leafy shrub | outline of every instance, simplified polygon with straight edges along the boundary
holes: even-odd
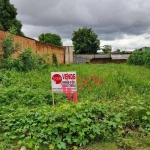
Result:
[[[14,66],[14,59],[11,57],[7,57],[9,58],[2,58],[1,63],[1,67],[6,69],[10,69],[9,70],[13,68]]]
[[[145,63],[143,58],[144,56],[144,52],[142,51],[137,51],[133,52],[129,57],[128,60],[128,64],[140,65],[144,65],[144,63]]]
[[[150,51],[148,50],[144,52],[144,57],[143,57],[145,64],[149,69],[150,67]]]
[[[36,69],[39,67],[39,61],[38,56],[33,54],[31,49],[30,48],[26,48],[24,52],[21,54],[20,55],[18,59],[16,61],[16,67],[19,67],[16,69],[23,71],[27,71],[31,70]]]
[[[17,33],[16,32],[16,30],[13,26],[10,30],[10,31],[7,35],[5,39],[3,40],[2,45],[2,49],[4,53],[3,57],[6,58],[10,57],[11,55],[20,49],[20,44],[16,43],[15,45],[14,42],[13,34]]]
[[[58,61],[57,57],[55,53],[54,52],[52,56],[53,58],[53,64],[57,66],[58,66]]]
[[[0,120],[1,118],[0,127],[1,131],[7,133],[3,135],[3,140],[7,138],[8,139],[13,142],[13,140],[18,140],[18,143],[25,145],[29,148],[33,148],[37,146],[41,146],[43,143],[48,146],[50,145],[58,149],[66,149],[75,145],[82,146],[80,145],[85,145],[91,141],[102,140],[118,140],[126,135],[127,129],[130,131],[140,128],[146,129],[146,127],[149,132],[150,114],[147,109],[144,109],[138,106],[131,106],[125,111],[120,112],[119,106],[111,108],[105,104],[101,104],[96,102],[85,101],[87,102],[82,102],[75,105],[71,103],[65,104],[60,104],[55,107],[48,106],[44,105],[40,105],[35,108],[20,107],[14,105],[10,105],[8,110],[8,107],[1,107],[1,111]],[[123,101],[122,105],[123,107],[123,102],[126,106],[126,101]],[[126,144],[127,147],[131,145]],[[7,111],[7,113],[2,113]],[[136,103],[136,101],[133,102]]]
[[[71,104],[66,104],[55,107],[41,106],[30,110],[25,108],[20,108],[16,110],[11,108],[8,113],[12,115],[5,115],[1,118],[2,120],[1,124],[2,130],[8,133],[11,140],[18,139],[20,143],[24,143],[27,147],[32,148],[37,145],[41,145],[43,143],[47,145],[52,144],[59,149],[67,149],[68,146],[75,145],[85,145],[91,141],[98,138],[102,138],[105,131],[101,130],[106,123],[103,121],[104,114],[107,109],[102,105],[98,105],[95,103],[92,104],[88,102],[84,103],[81,103],[77,105]],[[10,127],[13,132],[9,131]],[[28,143],[32,143],[31,145]]]
[[[140,65],[144,65],[148,67],[149,69],[150,67],[150,51],[148,50],[146,51],[136,51],[132,53],[129,57],[127,62],[129,63],[127,64]]]
[[[16,32],[16,29],[13,27],[12,27],[4,40],[3,39],[2,45],[2,49],[4,53],[4,57],[1,61],[1,64],[2,68],[9,69],[15,68],[16,70],[21,71],[27,71],[36,69],[48,67],[49,66],[47,62],[46,64],[45,57],[48,55],[43,56],[39,56],[32,53],[31,48],[26,48],[24,52],[16,59],[14,59],[10,56],[14,53],[17,52],[20,48],[20,44],[16,43],[15,45],[14,43],[14,39],[13,34],[17,33]],[[54,58],[54,61],[56,65],[57,63],[57,58]]]
[[[31,48],[26,48],[24,52],[21,54],[20,55],[18,58],[14,59],[12,57],[4,58],[2,60],[2,68],[8,69],[12,69],[13,68],[19,71],[28,71],[37,69],[41,69],[49,66],[49,63],[46,63],[45,59],[45,55],[44,57],[33,54]]]

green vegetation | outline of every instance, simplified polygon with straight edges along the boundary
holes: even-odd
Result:
[[[12,35],[16,34],[16,28],[12,27],[11,29],[10,27],[10,30],[6,37],[2,42],[2,49],[4,53],[4,59],[6,59],[10,57],[11,57],[12,54],[16,52],[20,49],[20,45],[16,43],[15,45],[14,42],[14,36]]]
[[[32,70],[40,70],[44,68],[49,66],[50,64],[45,62],[45,56],[41,56],[33,54],[31,48],[27,48],[18,56],[19,57],[15,59],[11,57],[11,56],[7,58],[3,58],[2,61],[2,67],[3,69],[7,69],[11,70],[14,69],[18,71],[24,71],[24,72]]]
[[[98,38],[98,34],[97,36],[92,29],[93,28],[89,28],[85,27],[84,28],[80,28],[76,31],[73,31],[73,38],[72,38],[74,49],[76,54],[96,54],[97,52],[98,49],[99,51],[100,47],[100,42]]]
[[[10,4],[10,0],[0,0],[0,5],[1,3],[0,8],[0,29],[2,29],[6,31],[8,31],[11,27],[15,26],[13,27],[16,27],[16,34],[20,35],[24,35],[24,34],[21,30],[22,26],[21,22],[18,20],[17,19],[17,9],[13,6],[15,5]]]
[[[38,56],[40,55],[33,54],[31,47],[30,49],[29,47],[24,49],[20,55],[16,59],[12,58],[12,54],[13,54],[19,50],[21,50],[20,44],[16,43],[14,43],[14,39],[13,34],[17,33],[16,32],[16,28],[12,27],[14,28],[11,28],[9,33],[8,33],[6,37],[2,42],[2,49],[4,53],[3,57],[1,61],[1,68],[6,69],[10,69],[8,70],[14,69],[18,71],[28,71],[38,69],[42,69],[48,66],[50,64],[46,63],[46,57],[49,55]],[[57,67],[58,65],[57,58],[56,55],[54,61],[55,65],[57,62]]]
[[[10,70],[0,69],[0,104],[1,102],[0,110],[0,149],[5,150],[9,149],[14,150],[19,149],[23,144],[30,149],[48,150],[59,149],[90,149],[108,149],[108,145],[112,146],[112,149],[143,149],[148,150],[150,143],[150,74],[150,70],[141,66],[135,66],[108,64],[99,65],[87,64],[82,65],[64,65],[58,67],[54,66],[38,71],[39,70],[34,70],[26,72],[18,72],[14,70]],[[89,90],[87,84],[82,87],[78,86],[78,99],[79,103],[75,104],[67,99],[63,94],[54,94],[56,106],[52,106],[52,100],[50,74],[53,71],[76,71],[78,76],[83,76],[85,79],[92,75],[97,77],[101,75],[104,79],[103,85],[99,86],[93,84]],[[92,142],[96,143],[85,147],[81,147]],[[103,143],[109,143],[106,145]]]
[[[112,49],[111,45],[104,45],[102,49],[102,51],[106,54],[111,53]]]
[[[58,65],[58,61],[57,57],[55,53],[54,52],[52,56],[53,60],[53,65],[59,66]]]
[[[138,65],[143,66],[143,65],[148,67],[149,69],[150,67],[150,50],[144,51],[139,51],[137,50],[131,54],[128,59],[128,64]]]
[[[42,33],[43,34],[39,35],[38,40],[39,38],[39,41],[44,43],[51,44],[58,46],[62,46],[61,37],[59,35],[50,33],[44,33],[46,34]]]

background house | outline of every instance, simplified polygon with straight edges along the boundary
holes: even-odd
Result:
[[[143,47],[137,50],[143,51],[150,50],[150,47],[145,47],[147,46]]]

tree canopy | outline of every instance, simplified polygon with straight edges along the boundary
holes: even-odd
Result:
[[[0,0],[0,29],[2,29],[6,31],[7,31],[12,27],[14,26],[16,29],[16,34],[20,35],[24,35],[22,31],[21,32],[22,25],[20,21],[16,19],[17,13],[17,9],[13,6],[15,5],[10,4],[10,1],[8,0]]]
[[[106,54],[111,52],[112,50],[112,49],[111,45],[104,45],[102,49],[102,51]]]
[[[76,31],[73,31],[73,38],[72,38],[74,49],[76,54],[96,54],[100,47],[100,42],[97,35],[94,32],[91,28],[83,27],[85,28],[80,28]]]
[[[46,33],[44,34],[43,32],[42,34],[38,36],[39,41],[44,43],[51,44],[58,46],[62,46],[62,44],[60,36],[56,34]]]

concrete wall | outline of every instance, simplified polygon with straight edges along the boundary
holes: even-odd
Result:
[[[111,58],[116,60],[118,59],[121,60],[127,60],[130,55],[131,54],[113,54],[112,53]]]
[[[115,63],[123,63],[127,62],[127,60],[130,55],[131,54],[112,54],[114,55],[110,54],[95,54],[91,55],[83,54],[77,54],[79,55],[74,55],[74,62],[75,64],[88,63],[88,62],[95,63],[112,63],[110,62]]]
[[[94,58],[90,60],[91,63],[98,64],[111,63],[117,63],[115,64],[126,63],[127,61],[127,59],[119,59],[105,58]]]
[[[91,63],[98,64],[110,63],[111,62],[111,58],[92,58],[90,61]]]
[[[33,53],[40,55],[50,54],[49,55],[47,58],[47,62],[48,61],[52,63],[52,57],[53,53],[55,53],[57,57],[59,65],[60,64],[64,64],[65,62],[65,49],[64,47],[60,47],[49,44],[45,44],[30,38],[16,35],[14,35],[14,41],[15,43],[19,43],[21,47],[21,49],[17,52],[14,54],[13,55],[14,58],[18,57],[20,53],[21,54],[25,48],[30,47],[32,49]],[[0,41],[4,40],[5,36],[6,38],[7,32],[0,30]],[[1,42],[0,44],[0,58],[2,57],[3,53],[1,45]]]
[[[93,58],[103,58],[101,59],[106,58],[107,59],[108,58],[109,59],[110,58],[110,54],[78,54],[73,56],[74,58],[74,62],[75,64],[86,63],[90,62]]]
[[[73,62],[73,46],[64,46],[65,50],[65,64],[72,64]]]

